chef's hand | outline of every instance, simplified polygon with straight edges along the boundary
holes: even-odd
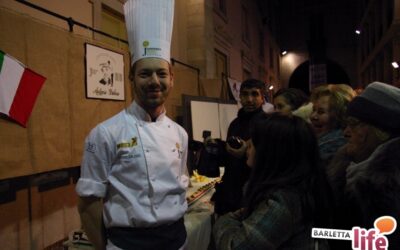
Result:
[[[242,158],[246,155],[247,145],[246,141],[240,139],[241,143],[242,144],[240,148],[236,149],[231,147],[230,146],[227,142],[226,146],[226,151],[230,154],[237,158]]]

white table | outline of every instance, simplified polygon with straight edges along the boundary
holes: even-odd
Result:
[[[212,217],[214,213],[214,208],[212,204],[210,204],[210,199],[215,190],[213,188],[203,196],[189,207],[187,212],[184,217],[185,221],[185,225],[187,233],[187,250],[207,250],[210,242],[211,237],[212,223]],[[188,197],[199,188],[208,182],[200,183],[192,182],[193,187],[189,188],[187,195]],[[210,182],[214,179],[209,179]]]

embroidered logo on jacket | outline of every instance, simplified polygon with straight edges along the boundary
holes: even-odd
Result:
[[[96,151],[96,144],[89,142],[86,144],[86,151],[91,153],[95,153]]]
[[[137,137],[133,137],[130,142],[122,142],[118,144],[117,145],[117,149],[123,148],[127,148],[137,146]]]

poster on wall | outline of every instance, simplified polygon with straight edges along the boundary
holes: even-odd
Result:
[[[89,98],[103,99],[120,100],[125,100],[124,83],[124,65],[123,54],[118,53],[91,44],[85,43],[86,59],[86,97]]]

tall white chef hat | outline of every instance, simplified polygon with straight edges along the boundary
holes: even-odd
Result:
[[[170,63],[170,56],[171,38],[173,25],[174,7],[174,0],[128,0],[124,5],[125,20],[127,29],[129,46],[132,57],[131,60],[132,65],[137,61],[143,58],[155,57],[164,59]]]

